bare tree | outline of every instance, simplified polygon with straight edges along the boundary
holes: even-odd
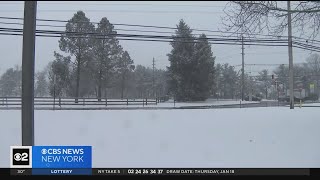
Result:
[[[252,36],[267,32],[268,34],[276,36],[281,36],[285,32],[288,27],[288,13],[290,12],[292,16],[292,26],[296,33],[301,37],[305,36],[304,38],[310,39],[312,41],[319,35],[320,23],[320,1],[295,1],[291,3],[291,10],[287,10],[287,2],[283,1],[232,1],[228,2],[224,10],[226,16],[222,17],[222,23],[224,24],[225,30],[243,34],[248,36]]]
[[[235,31],[232,33],[237,33],[240,31],[241,36],[255,36],[265,32],[266,31],[271,35],[280,37],[287,30],[288,34],[287,38],[288,42],[289,68],[289,78],[290,100],[290,109],[294,109],[294,103],[293,86],[294,82],[293,75],[293,60],[292,47],[298,47],[311,50],[319,50],[319,48],[315,46],[311,46],[300,40],[293,42],[292,29],[294,29],[300,32],[300,36],[307,34],[307,38],[306,43],[310,38],[313,42],[319,33],[320,23],[320,2],[314,1],[299,1],[294,4],[289,1],[285,2],[271,1],[235,1],[227,4],[226,8],[225,12],[227,16],[223,18],[223,22],[227,31]],[[227,7],[232,5],[231,9]]]

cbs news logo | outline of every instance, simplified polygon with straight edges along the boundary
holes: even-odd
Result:
[[[10,168],[32,168],[32,146],[10,146]]]

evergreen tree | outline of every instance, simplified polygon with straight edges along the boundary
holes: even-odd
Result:
[[[193,91],[192,86],[192,79],[190,75],[193,69],[193,65],[192,61],[194,60],[194,36],[192,35],[192,31],[186,23],[182,19],[177,26],[177,30],[175,31],[175,35],[173,35],[173,42],[171,42],[172,49],[170,54],[168,56],[170,62],[170,66],[168,68],[169,78],[170,76],[169,82],[169,86],[170,90],[178,101],[186,101],[191,100],[192,92]]]
[[[215,56],[214,58],[211,50],[211,46],[206,38],[207,37],[203,34],[199,37],[198,41],[195,46],[194,56],[194,60],[192,63],[194,68],[192,72],[191,71],[192,85],[192,90],[193,88],[194,92],[192,95],[192,100],[204,100],[208,98],[210,94],[213,87],[214,68],[214,64]]]
[[[170,76],[169,82],[170,90],[178,101],[201,101],[207,99],[212,92],[214,81],[214,58],[212,54],[211,47],[205,35],[203,34],[197,39],[192,35],[192,31],[184,21],[180,20],[179,24],[177,25],[177,29],[173,38],[174,41],[171,43],[172,47],[171,53],[168,55],[170,63],[170,67],[168,67],[169,78]]]
[[[230,66],[227,62],[226,64],[222,65],[221,70],[221,80],[220,85],[222,92],[222,97],[226,99],[230,99],[228,98],[234,99],[237,95],[238,91],[236,90],[240,89],[238,87],[239,77],[237,72],[235,71],[234,66]]]
[[[88,60],[86,58],[90,52],[92,47],[92,40],[90,37],[90,33],[94,32],[94,26],[87,17],[86,17],[84,12],[80,11],[78,11],[68,22],[66,25],[66,34],[62,34],[61,38],[59,41],[59,46],[62,51],[67,52],[74,56],[75,56],[76,59],[74,64],[76,65],[76,92],[75,90],[76,103],[78,102],[80,82],[80,77],[81,69],[83,66],[84,62]]]
[[[120,80],[121,96],[121,100],[124,96],[124,91],[126,87],[126,81],[130,72],[132,72],[135,68],[136,67],[132,64],[134,63],[129,54],[127,51],[124,51],[121,55],[117,64],[118,73]]]
[[[97,89],[97,96],[99,101],[101,101],[102,89],[106,88],[111,77],[114,74],[116,62],[116,57],[120,52],[120,46],[118,41],[115,36],[116,32],[114,29],[113,25],[109,22],[107,18],[102,18],[95,32],[100,34],[99,38],[94,39],[93,49],[94,63],[94,70],[92,71]]]
[[[5,73],[0,77],[0,91],[2,96],[21,96],[22,84],[22,72],[21,67],[17,66],[14,67],[16,68],[11,68],[7,69]]]

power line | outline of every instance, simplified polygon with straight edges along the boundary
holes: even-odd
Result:
[[[150,28],[167,29],[176,30],[179,28],[175,27],[161,26],[145,25],[133,24],[117,23],[113,23],[113,25],[124,26],[139,27],[146,28]],[[218,30],[208,30],[191,28],[189,29],[193,31],[206,32],[222,33],[233,34],[240,34],[242,33],[236,32],[226,32]],[[62,20],[44,19],[37,19],[38,21],[53,22],[62,22],[66,23],[70,21]],[[255,34],[251,34],[254,35],[270,37],[274,37],[277,38],[286,37],[287,39],[287,36],[283,36],[267,35]],[[0,19],[4,19],[19,20],[23,20],[23,18],[11,17],[0,17]],[[89,22],[75,21],[72,23],[87,23]],[[99,22],[91,22],[89,23],[95,24],[99,24]],[[305,40],[307,40],[306,38]]]
[[[189,37],[171,36],[151,35],[147,35],[127,34],[121,34],[117,33],[111,34],[103,34],[95,32],[73,32],[63,31],[45,30],[37,30],[38,33],[55,34],[65,34],[84,35],[88,35],[107,36],[128,36],[135,37],[133,36],[146,37],[168,39],[183,39],[198,40],[196,39],[203,40],[224,41],[229,41],[240,42],[241,40],[237,38],[203,38]],[[284,43],[287,41],[283,40],[263,39],[247,39],[249,40],[244,40],[244,42],[257,42],[264,43],[268,42],[277,43]],[[11,28],[0,28],[0,30],[3,30],[13,32],[21,32],[22,30],[23,29]]]
[[[182,14],[180,13],[187,14],[185,13],[192,14],[223,14],[224,12],[205,11],[179,11],[155,10],[148,10],[150,11],[142,10],[115,10],[97,9],[87,9],[84,11],[89,12],[97,12],[116,13],[143,13],[141,14],[148,13],[157,13],[176,14]],[[39,9],[38,12],[73,12],[78,11],[75,9]],[[23,10],[0,10],[3,12],[23,12]]]
[[[160,6],[171,7],[169,6],[176,7],[206,7],[204,8],[213,7],[224,7],[226,6],[209,5],[201,5],[193,4],[195,5],[189,4],[121,4],[123,3],[117,4],[97,4],[89,3],[91,4],[84,3],[86,4],[81,4],[82,5],[91,6],[89,5],[100,6]],[[67,4],[74,5],[78,5],[80,4],[73,3],[56,3],[46,3],[40,2],[39,5],[44,4],[51,4],[49,5],[61,4],[65,5]],[[233,7],[237,7],[235,6],[230,6]],[[17,4],[16,2],[15,4]]]
[[[106,36],[126,36],[135,37],[135,36],[139,37],[152,38],[171,39],[177,39],[202,40],[222,41],[227,41],[240,42],[253,42],[266,43],[270,42],[275,43],[286,43],[286,40],[263,39],[253,39],[243,40],[236,38],[202,38],[190,37],[170,36],[152,35],[148,35],[128,34],[121,34],[117,33],[111,34],[103,34],[95,32],[72,32],[64,31],[44,30],[37,30],[38,33],[55,34],[66,34],[83,35],[87,35]],[[5,30],[11,32],[21,32],[22,30],[23,29],[11,28],[0,28],[0,30]],[[301,42],[299,45],[303,45]],[[309,45],[307,45],[311,47],[313,46]]]
[[[138,37],[129,38],[125,38],[121,37],[117,39],[119,40],[123,40],[140,41],[160,42],[164,42],[171,43],[175,42],[184,43],[199,43],[196,41],[180,41],[176,40],[150,39],[142,39],[147,37],[137,38]],[[276,47],[285,47],[288,45],[284,44],[271,44],[247,43],[243,45],[247,45],[263,46]],[[241,45],[240,43],[232,42],[214,42],[210,41],[207,43],[211,44],[220,45]],[[36,34],[36,36],[43,37],[58,37],[56,38],[63,37],[59,34],[49,34],[51,35],[45,34]],[[85,38],[104,39],[112,39],[109,37],[87,37],[81,36],[77,35],[79,36],[70,36],[70,38]],[[320,52],[320,50],[315,49],[311,49],[307,47],[301,46],[292,46],[301,49],[308,50],[316,52]],[[11,35],[22,36],[22,34],[20,33],[13,33],[14,31],[13,32],[9,32],[0,33],[0,35]]]
[[[140,32],[157,33],[170,34],[174,34],[174,32],[162,31],[143,30],[130,29],[114,28],[114,30],[124,31],[133,32]],[[67,26],[65,25],[50,25],[42,24],[38,24],[35,26],[52,27],[61,27],[65,28]],[[206,34],[207,37],[238,37],[236,36],[228,36],[220,35]],[[5,22],[0,22],[0,24],[6,24],[17,25],[21,25],[22,27],[23,23],[19,23]],[[192,35],[201,35],[203,34],[196,33],[192,33]]]
[[[156,26],[144,25],[130,24],[116,23],[112,24],[115,25],[123,26],[136,27],[151,28],[168,29],[174,30],[178,29],[178,28],[162,26]],[[216,32],[223,33],[230,33],[235,34],[233,33],[239,34],[241,33],[233,32],[227,32],[210,30],[196,29],[194,29],[190,28],[190,30],[202,32],[213,32],[218,33]],[[69,21],[61,20],[43,19],[37,19],[38,21],[55,22],[63,22],[67,23]],[[278,38],[279,41],[281,37],[286,37],[287,39],[287,36],[283,36],[267,35],[253,34],[251,35],[256,35],[270,37],[274,37]],[[17,20],[21,20],[24,18],[8,17],[0,17],[0,19],[6,19]],[[293,38],[307,41],[309,40],[307,39],[297,37],[293,37]],[[79,22],[72,22],[75,23],[86,23],[88,22],[83,22],[77,21]],[[320,42],[320,41],[314,40],[312,40],[313,44],[315,42]],[[97,22],[90,22],[94,24],[100,24]],[[286,40],[285,38],[284,40]]]
[[[81,32],[67,32],[63,31],[43,30],[37,30],[36,33],[48,34],[52,35],[53,34],[73,34],[75,38],[83,38],[83,37],[79,37],[79,35],[86,35],[103,36],[105,39],[105,36],[132,37],[130,38],[142,38],[163,39],[167,39],[165,40],[171,39],[175,40],[176,39],[187,39],[192,40],[203,39],[207,40],[212,44],[223,44],[236,45],[240,45],[240,39],[236,38],[206,38],[184,37],[178,37],[154,35],[148,35],[126,34],[101,34],[94,32],[87,33]],[[246,44],[243,45],[250,45],[271,46],[275,46],[275,44],[277,44],[276,46],[287,46],[286,41],[286,40],[263,39],[262,39],[247,39],[249,40],[245,40]],[[319,47],[310,45],[303,43],[299,42],[295,42],[293,43],[297,45],[295,47],[307,50],[315,51],[320,49]],[[22,29],[12,28],[0,28],[1,31],[10,32],[22,32]],[[194,41],[192,41],[188,43],[194,43]],[[266,44],[268,43],[274,43],[272,44]],[[172,41],[166,41],[169,42],[174,42]],[[50,37],[54,37],[56,36],[52,36]],[[173,41],[176,42],[178,41]],[[216,42],[219,41],[221,42]],[[219,43],[222,42],[224,43]]]

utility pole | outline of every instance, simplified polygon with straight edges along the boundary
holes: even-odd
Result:
[[[154,87],[155,83],[155,78],[154,74],[155,70],[155,60],[153,57],[153,65],[152,63],[153,69],[153,82],[152,86],[153,92],[152,90],[153,96],[154,98],[155,96],[155,85]]]
[[[242,42],[242,46],[241,50],[242,48],[242,54],[241,52],[242,56],[242,70],[241,68],[242,72],[242,80],[240,81],[242,81],[241,85],[242,83],[241,89],[241,93],[242,101],[244,101],[244,39],[242,34],[241,38]]]
[[[288,19],[288,42],[289,60],[289,80],[290,98],[290,109],[294,109],[294,93],[293,88],[294,84],[293,73],[293,59],[292,38],[292,34],[291,17],[291,12],[290,1],[287,1]]]
[[[22,146],[34,146],[34,78],[35,56],[35,41],[36,21],[37,1],[25,1],[24,10],[23,36],[23,41],[22,64],[22,122]]]

